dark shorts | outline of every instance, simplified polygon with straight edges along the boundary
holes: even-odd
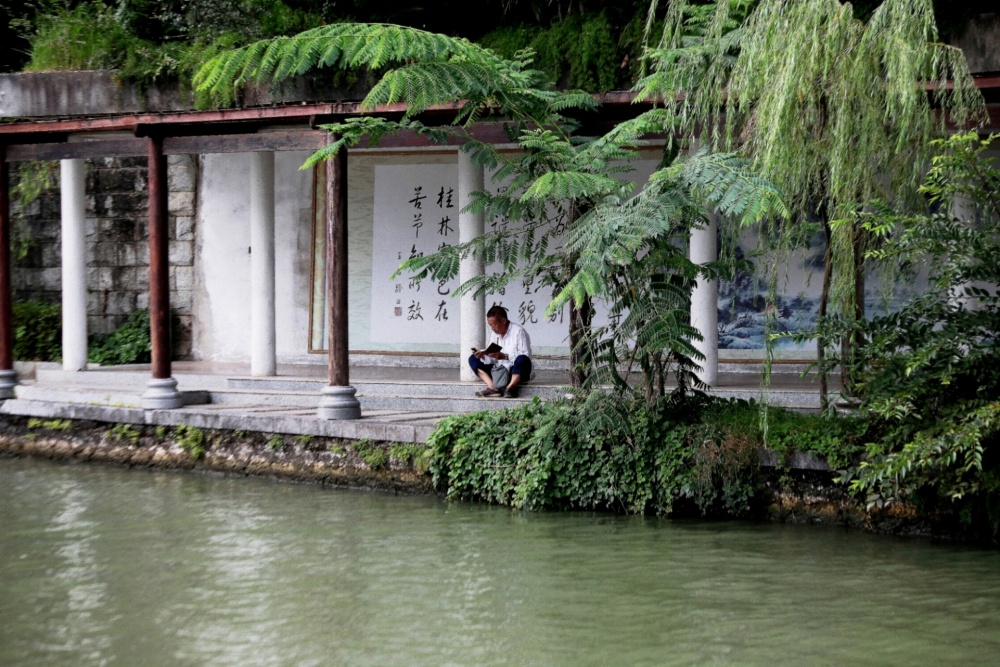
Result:
[[[511,375],[519,375],[522,383],[529,381],[532,373],[532,363],[530,358],[525,355],[521,355],[514,359],[513,365],[510,370]],[[488,373],[492,374],[493,364],[485,364],[473,355],[469,357],[469,364],[473,371],[476,372],[481,369]]]

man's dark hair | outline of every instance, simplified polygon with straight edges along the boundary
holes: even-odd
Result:
[[[509,319],[507,314],[507,310],[503,307],[499,305],[493,305],[487,312],[487,318],[501,317],[506,320]]]

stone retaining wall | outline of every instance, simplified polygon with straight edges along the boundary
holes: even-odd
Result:
[[[253,432],[205,430],[188,427],[158,427],[65,420],[48,420],[17,418],[0,421],[0,456],[29,456],[69,462],[98,462],[145,468],[178,469],[276,478],[354,488],[370,488],[406,494],[425,494],[433,492],[430,475],[412,455],[426,451],[423,446]],[[191,445],[200,438],[203,453],[193,452]]]

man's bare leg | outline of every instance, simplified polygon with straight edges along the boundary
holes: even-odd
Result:
[[[492,380],[492,376],[481,369],[477,370],[477,374],[485,383],[490,390],[494,390],[494,386]]]

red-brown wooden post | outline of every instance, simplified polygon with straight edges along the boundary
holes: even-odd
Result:
[[[6,147],[0,144],[0,400],[14,397],[14,388],[17,383],[13,351],[14,345],[12,303],[10,236],[11,227],[9,167],[6,161]]]
[[[328,386],[323,389],[319,407],[319,416],[328,419],[357,419],[361,417],[360,403],[355,396],[357,390],[349,385],[348,298],[348,273],[347,252],[348,244],[347,221],[347,153],[345,148],[326,163],[326,282],[328,315],[327,320],[328,342]],[[331,134],[330,141],[335,139]]]
[[[149,301],[151,336],[152,376],[142,400],[143,407],[147,409],[168,409],[180,407],[182,403],[176,381],[171,376],[169,273],[167,214],[168,189],[167,182],[167,162],[164,154],[162,137],[147,137],[149,230]]]

